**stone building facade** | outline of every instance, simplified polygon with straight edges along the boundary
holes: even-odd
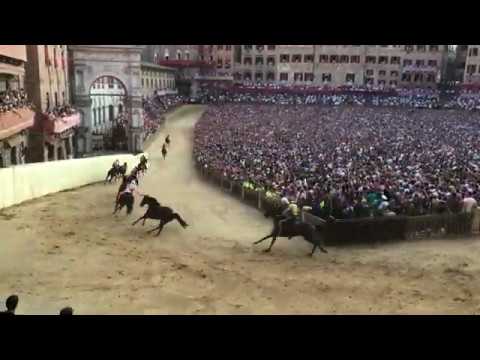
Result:
[[[34,125],[34,113],[29,107],[15,108],[7,110],[4,106],[8,101],[6,96],[11,97],[10,91],[18,91],[24,89],[26,54],[26,45],[0,45],[0,95],[1,99],[0,120],[0,167],[7,167],[13,165],[18,165],[26,163],[26,155],[29,147],[28,138],[29,129]]]
[[[26,81],[25,85],[28,94],[36,109],[35,124],[29,135],[30,144],[28,156],[30,161],[35,162],[70,159],[74,157],[74,143],[75,129],[80,123],[80,116],[78,112],[60,116],[60,108],[70,105],[70,92],[67,45],[27,45]],[[58,112],[56,116],[52,111]]]
[[[466,84],[480,84],[480,45],[468,45],[465,56],[465,65],[463,81]]]
[[[142,97],[149,97],[153,95],[155,91],[160,95],[173,94],[177,94],[176,85],[176,69],[151,63],[143,62],[141,64],[141,73]]]
[[[232,75],[236,81],[243,81],[265,83],[278,83],[304,85],[328,85],[337,86],[351,84],[356,85],[393,86],[436,87],[445,71],[448,50],[446,45],[234,45],[231,57],[233,66],[227,69],[223,67],[225,60],[221,56],[213,57],[217,63],[217,69],[221,68],[224,73]],[[218,49],[218,45],[214,45],[213,49]]]

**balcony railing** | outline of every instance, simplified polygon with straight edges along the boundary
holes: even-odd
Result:
[[[81,121],[80,114],[78,112],[71,115],[62,117],[45,117],[45,124],[44,128],[47,133],[51,133],[58,134],[63,132],[74,127],[79,126]]]
[[[7,138],[13,135],[34,125],[34,112],[29,109],[16,109],[11,111],[0,113],[0,140]]]

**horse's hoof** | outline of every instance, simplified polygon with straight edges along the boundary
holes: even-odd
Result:
[[[268,249],[263,250],[264,253],[268,253],[272,250]]]

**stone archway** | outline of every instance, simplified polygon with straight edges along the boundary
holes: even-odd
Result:
[[[91,112],[92,101],[90,97],[90,89],[95,80],[101,77],[112,77],[117,79],[124,85],[127,94],[123,110],[128,116],[128,149],[132,152],[143,152],[143,134],[144,130],[141,85],[141,54],[144,46],[134,45],[73,45],[68,47],[71,52],[72,65],[71,66],[74,104],[83,114],[80,135],[78,139],[80,149],[87,153],[92,152],[92,138],[93,120]]]

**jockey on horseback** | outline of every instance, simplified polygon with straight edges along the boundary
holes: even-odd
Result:
[[[120,163],[118,159],[116,159],[112,166],[112,168],[116,171],[118,171],[120,167]]]
[[[284,224],[288,223],[293,225],[294,224],[298,221],[300,213],[300,211],[298,207],[294,202],[291,202],[285,197],[280,200],[282,204],[287,206],[283,212],[282,213],[283,219],[279,221],[279,234],[282,234],[282,229]],[[291,239],[291,237],[288,238]]]
[[[118,202],[120,198],[123,194],[130,193],[133,197],[135,193],[141,196],[143,196],[143,194],[138,191],[138,187],[135,180],[133,179],[127,183],[125,188],[123,191],[119,191],[117,197],[117,202]]]

